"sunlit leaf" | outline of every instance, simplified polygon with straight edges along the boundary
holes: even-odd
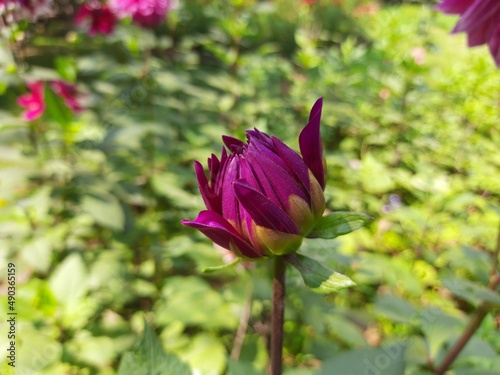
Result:
[[[293,266],[300,272],[305,283],[310,289],[317,293],[323,294],[335,292],[341,289],[355,285],[355,283],[348,277],[342,274],[332,271],[325,267],[315,260],[298,254],[285,255],[285,260]]]
[[[308,235],[307,238],[315,238],[332,239],[349,233],[364,226],[371,221],[371,218],[367,215],[361,213],[349,212],[345,212],[337,211],[339,212],[334,212],[322,217]]]

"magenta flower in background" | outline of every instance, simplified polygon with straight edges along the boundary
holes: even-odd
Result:
[[[67,107],[68,107],[75,113],[81,112],[82,108],[78,102],[77,98],[79,93],[75,85],[66,82],[61,80],[56,80],[49,83],[53,91],[62,98]]]
[[[30,92],[22,95],[17,98],[17,104],[25,109],[22,115],[27,121],[32,121],[40,117],[44,112],[46,107],[45,100],[45,82],[41,81],[37,81],[26,84]],[[66,106],[76,113],[80,112],[82,108],[78,101],[78,91],[74,85],[61,80],[56,80],[49,83],[51,89],[56,94],[62,98]]]
[[[451,14],[459,14],[461,17],[453,29],[452,33],[466,32],[468,36],[468,45],[471,47],[487,44],[497,66],[500,67],[500,0],[444,0],[435,7],[444,13]]]
[[[45,110],[44,89],[44,82],[40,81],[37,81],[26,84],[30,92],[26,94],[22,95],[17,98],[17,104],[25,109],[22,115],[26,120],[30,121],[34,120],[38,118],[42,115]]]
[[[302,157],[277,138],[268,135],[256,129],[247,131],[247,143],[228,136],[222,136],[224,144],[220,160],[213,154],[208,160],[209,179],[206,176],[203,167],[199,162],[195,162],[195,170],[201,194],[207,209],[200,212],[195,220],[181,220],[182,224],[197,229],[218,245],[245,259],[257,259],[271,255],[282,255],[294,252],[298,249],[303,239],[311,230],[324,211],[325,201],[323,192],[326,177],[320,132],[320,122],[323,99],[319,99],[312,108],[308,123],[299,136],[299,143]]]
[[[75,23],[80,27],[86,27],[90,36],[97,34],[101,34],[105,35],[110,34],[114,30],[116,23],[116,16],[107,5],[102,5],[96,2],[90,2],[82,5],[79,9],[75,17]]]
[[[173,8],[173,2],[170,0],[110,0],[110,6],[113,11],[118,17],[123,18],[129,16],[131,17],[134,23],[144,27],[153,27],[163,23],[168,11]]]

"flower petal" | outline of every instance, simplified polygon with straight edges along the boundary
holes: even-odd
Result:
[[[308,167],[300,156],[300,155],[290,148],[283,142],[279,139],[275,137],[272,137],[273,143],[276,150],[281,159],[285,161],[289,169],[289,170],[293,172],[304,187],[307,192],[310,188],[309,180]]]
[[[240,180],[233,183],[234,191],[239,202],[250,215],[257,225],[287,233],[294,234],[299,234],[299,231],[297,227],[290,217],[279,207],[260,192],[249,186],[245,180]]]
[[[254,258],[252,259],[263,257],[263,254],[260,253],[237,233],[230,223],[225,220],[222,216],[214,212],[205,210],[206,211],[201,211],[196,219],[192,221],[186,219],[180,220],[183,225],[197,229],[215,243],[224,248],[233,251],[237,256],[249,258]]]
[[[463,14],[472,4],[475,0],[443,0],[441,3],[435,6],[435,9],[439,10],[444,13],[449,14]]]
[[[281,167],[271,159],[256,153],[249,150],[245,155],[253,169],[257,177],[261,187],[260,191],[275,204],[282,208],[288,212],[289,206],[289,195],[297,195],[309,203],[309,195],[305,190],[300,181],[295,178],[295,174],[289,172]],[[273,199],[275,197],[278,199]]]
[[[236,138],[230,136],[224,135],[223,134],[222,138],[225,145],[230,151],[237,152],[239,153],[246,145],[244,142]]]
[[[482,1],[476,1],[468,8],[454,28],[454,32],[460,32],[464,31],[469,32],[480,26],[486,22],[490,19],[497,13],[500,11],[500,2],[497,0],[484,0]]]
[[[241,220],[238,201],[233,189],[232,182],[238,180],[240,177],[240,164],[239,155],[231,154],[228,158],[225,170],[222,175],[223,179],[221,182],[221,194],[220,192],[222,203],[222,215],[226,220],[230,221],[239,232],[241,228]]]
[[[270,136],[265,133],[260,131],[256,128],[252,129],[254,130],[247,130],[246,132],[247,138],[249,143],[251,143],[252,139],[257,139],[261,141],[268,147],[272,147],[272,141]]]
[[[473,29],[469,30],[467,34],[467,43],[469,47],[473,47],[482,45],[486,43],[487,41],[487,36],[489,33],[490,27],[490,23],[486,23],[478,26]]]
[[[42,115],[45,110],[45,105],[43,102],[42,105],[30,108],[26,111],[23,114],[26,120],[31,121],[36,119],[42,116]]]
[[[497,67],[500,67],[500,23],[496,25],[496,26],[492,31],[490,36],[489,37],[489,43],[488,41],[490,51],[496,63]]]
[[[194,166],[200,192],[207,209],[218,213],[222,213],[221,198],[217,196],[213,190],[209,185],[205,174],[203,166],[197,161],[195,161]]]
[[[304,162],[313,173],[323,190],[325,186],[325,171],[323,154],[323,150],[320,131],[321,109],[322,111],[323,98],[319,98],[315,103],[310,113],[309,121],[305,128],[302,131],[299,137],[299,143],[300,149]]]

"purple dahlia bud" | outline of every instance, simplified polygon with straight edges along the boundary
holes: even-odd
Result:
[[[299,143],[302,157],[277,138],[268,135],[256,129],[247,131],[247,143],[229,136],[222,136],[224,145],[220,159],[213,154],[208,160],[209,179],[206,176],[203,167],[199,162],[195,162],[195,170],[201,194],[207,209],[200,212],[197,218],[193,221],[185,219],[181,221],[184,225],[196,228],[218,245],[230,250],[237,256],[248,259],[256,259],[272,255],[281,255],[295,252],[301,244],[303,237],[307,235],[321,216],[325,208],[324,190],[326,175],[320,132],[320,123],[323,98],[317,100],[311,111],[308,123],[299,135]]]

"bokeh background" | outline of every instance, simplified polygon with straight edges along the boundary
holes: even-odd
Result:
[[[458,375],[500,375],[499,295],[487,289],[490,276],[498,271],[498,254],[494,255],[500,223],[500,74],[486,48],[467,49],[464,35],[448,35],[457,19],[434,11],[430,1],[296,0],[179,0],[160,24],[152,28],[141,27],[127,18],[118,21],[112,33],[89,35],[87,27],[74,25],[79,3],[71,0],[56,2],[50,13],[34,22],[24,21],[2,26],[0,52],[0,344],[0,353],[7,353],[7,263],[15,262],[17,273],[17,354],[16,373],[0,356],[0,373],[36,375],[151,374],[244,375],[263,374],[267,364],[271,300],[270,267],[265,263],[203,275],[202,268],[223,264],[223,257],[204,236],[179,224],[181,218],[194,218],[203,206],[191,164],[221,150],[223,133],[243,139],[245,131],[254,127],[277,136],[298,150],[297,138],[317,97],[324,97],[322,131],[328,170],[327,209],[363,212],[375,218],[369,226],[335,240],[305,240],[302,252],[351,277],[358,285],[326,297],[307,290],[297,272],[289,269],[284,351],[285,375],[430,375],[484,299],[494,306],[448,373]],[[45,110],[42,116],[28,122],[17,99],[29,93],[28,82],[60,80],[72,85],[81,110],[72,112],[62,98],[45,88]],[[149,371],[119,365],[126,352],[133,363],[152,363]],[[139,347],[146,320],[151,328]]]

